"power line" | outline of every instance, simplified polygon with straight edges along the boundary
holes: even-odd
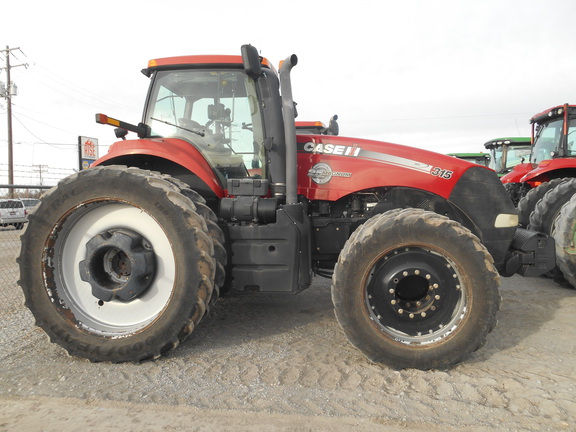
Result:
[[[98,109],[102,109],[102,104],[118,109],[134,111],[136,107],[113,102],[106,98],[85,88],[74,84],[48,69],[41,64],[33,63],[37,68],[44,70],[45,74],[38,74],[36,70],[30,69],[27,75],[31,78],[41,83],[44,88],[48,88],[55,92],[86,105],[89,105]],[[97,104],[86,99],[77,97],[77,94],[86,96],[90,99],[98,101]],[[58,89],[53,86],[54,84],[64,90],[63,91]]]

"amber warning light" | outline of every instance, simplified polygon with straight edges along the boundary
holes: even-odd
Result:
[[[112,118],[110,118],[106,115],[102,114],[96,114],[96,122],[100,124],[109,124],[118,127],[120,127],[120,121]]]
[[[124,138],[127,132],[121,133],[119,132],[124,131],[129,131],[137,133],[140,138],[143,138],[149,135],[149,127],[143,123],[139,123],[138,125],[135,125],[111,118],[106,115],[98,113],[95,117],[96,122],[100,124],[105,124],[115,126],[117,128],[116,136]]]

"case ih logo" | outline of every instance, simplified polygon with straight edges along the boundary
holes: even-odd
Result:
[[[332,177],[344,177],[348,178],[352,176],[352,173],[344,172],[339,172],[333,171],[329,165],[325,163],[318,163],[309,170],[308,175],[315,183],[320,184],[325,184],[329,182]]]
[[[309,143],[304,144],[303,148],[305,152],[321,154],[328,154],[339,155],[343,156],[356,157],[359,155],[361,148],[354,144],[353,146],[349,146],[330,144],[321,144],[323,143],[316,144],[312,142],[307,142]]]

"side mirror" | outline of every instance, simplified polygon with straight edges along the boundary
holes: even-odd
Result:
[[[338,116],[339,115],[335,115],[329,120],[328,134],[336,136],[339,135],[339,126],[337,122]]]
[[[256,79],[262,74],[261,60],[257,50],[254,46],[250,45],[242,45],[241,50],[244,68],[246,72],[251,78]]]
[[[115,128],[114,130],[116,138],[120,138],[123,140],[127,139],[125,138],[128,133],[128,130],[121,128]]]

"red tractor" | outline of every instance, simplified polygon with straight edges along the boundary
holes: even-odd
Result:
[[[530,120],[532,127],[532,146],[529,160],[515,166],[513,170],[502,177],[502,181],[516,204],[531,190],[553,179],[568,178],[576,177],[576,147],[573,133],[576,127],[576,107],[566,104],[552,108],[533,116]]]
[[[576,288],[576,256],[574,252],[575,223],[573,215],[575,203],[569,204],[576,191],[576,105],[563,104],[549,109],[531,118],[532,130],[532,146],[530,160],[526,163],[519,165],[510,173],[502,178],[513,199],[517,202],[520,225],[551,235],[555,236],[558,267],[548,274],[559,281],[566,281]]]
[[[338,117],[339,116],[335,115],[331,117],[328,128],[322,121],[295,121],[296,132],[298,135],[303,134],[309,134],[316,135],[314,134],[327,135],[339,135],[339,126],[337,122]]]
[[[97,122],[116,126],[118,141],[89,169],[66,178],[43,196],[22,239],[20,284],[38,325],[71,354],[95,361],[134,362],[159,357],[185,340],[224,291],[297,293],[310,286],[313,275],[332,277],[332,298],[337,319],[350,341],[370,359],[397,368],[447,368],[461,361],[481,346],[497,321],[499,275],[538,276],[554,267],[554,241],[548,236],[518,228],[517,213],[494,170],[445,155],[389,143],[330,135],[296,135],[290,73],[298,58],[290,55],[281,65],[278,72],[250,45],[243,45],[240,56],[186,56],[151,60],[143,73],[152,79],[141,123],[133,125],[97,113]],[[137,134],[137,139],[125,140],[128,130]]]

